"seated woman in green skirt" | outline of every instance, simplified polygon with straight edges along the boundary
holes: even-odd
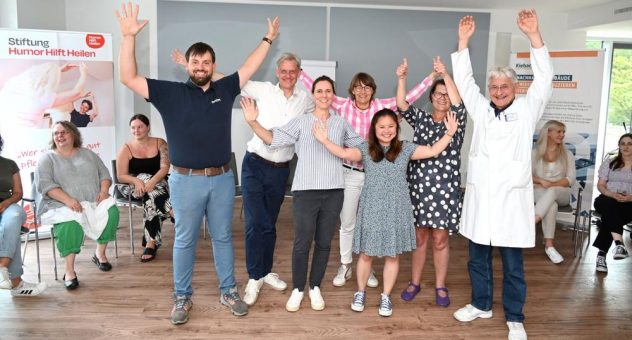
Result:
[[[119,213],[114,200],[108,193],[112,180],[108,170],[97,154],[83,147],[81,134],[75,125],[66,120],[54,123],[50,150],[39,159],[37,170],[37,189],[40,194],[39,213],[43,224],[52,224],[57,241],[57,247],[61,256],[66,258],[64,285],[69,290],[76,289],[79,284],[74,265],[76,255],[80,252],[84,234],[97,241],[97,248],[92,260],[101,271],[109,271],[112,267],[106,256],[107,243],[114,240],[119,221]]]

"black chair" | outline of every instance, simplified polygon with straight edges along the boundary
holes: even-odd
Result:
[[[122,190],[126,188],[130,190],[130,184],[119,183],[116,166],[116,160],[112,160],[111,167],[112,165],[112,176],[114,184],[113,197],[115,198],[117,206],[122,206],[128,208],[128,216],[130,236],[130,245],[131,253],[134,254],[134,244],[133,221],[133,217],[132,210],[143,207],[143,202],[139,199],[132,198],[132,195],[128,195],[128,197],[126,197],[122,194]],[[117,244],[115,240],[116,255],[118,258],[118,253]]]
[[[24,263],[30,239],[31,229],[33,231],[36,249],[38,282],[41,282],[41,267],[39,241],[39,230],[40,224],[38,223],[37,210],[37,206],[35,198],[36,189],[34,181],[34,174],[32,171],[30,175],[31,183],[31,193],[30,198],[24,197],[22,199],[22,207],[27,215],[26,226],[22,226],[21,235],[25,235],[25,245],[22,257],[22,262]],[[56,262],[55,264],[55,274],[56,272]],[[57,280],[57,275],[55,275],[55,276]]]

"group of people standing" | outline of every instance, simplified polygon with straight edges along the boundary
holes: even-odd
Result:
[[[523,309],[526,297],[522,248],[535,246],[535,223],[542,222],[546,253],[554,264],[564,260],[553,246],[556,206],[567,204],[575,177],[573,156],[564,148],[564,125],[554,120],[545,124],[533,150],[532,136],[552,91],[553,70],[547,47],[543,43],[535,10],[524,10],[518,13],[518,26],[531,42],[531,64],[535,77],[525,97],[516,98],[516,72],[508,67],[493,68],[488,74],[489,100],[474,81],[468,46],[476,27],[472,16],[463,17],[458,24],[458,51],[452,54],[453,80],[438,56],[430,74],[407,93],[408,60],[404,59],[395,72],[399,82],[395,98],[375,99],[376,82],[368,73],[358,73],[351,81],[348,98],[337,97],[333,80],[323,75],[313,80],[301,70],[301,59],[293,53],[283,53],[276,62],[277,83],[249,81],[265,59],[279,32],[279,18],[269,19],[266,35],[235,73],[217,76],[214,51],[207,43],[194,43],[181,58],[190,78],[185,84],[146,78],[136,73],[135,37],[148,22],[138,20],[139,7],[126,4],[117,15],[123,37],[120,52],[120,78],[123,84],[152,103],[163,117],[168,142],[149,136],[150,121],[142,114],[129,119],[133,140],[121,147],[117,161],[118,181],[131,185],[122,193],[144,200],[145,224],[141,262],[152,261],[161,243],[161,219],[176,219],[173,252],[174,305],[170,315],[172,324],[187,323],[192,305],[192,278],[196,246],[203,217],[208,219],[221,302],[237,316],[248,314],[248,306],[255,304],[264,284],[282,292],[288,286],[273,270],[277,220],[294,153],[299,156],[293,181],[293,212],[292,291],[285,307],[288,312],[299,311],[307,283],[311,309],[325,309],[321,286],[327,266],[334,233],[340,218],[340,265],[332,285],[343,286],[352,276],[352,253],[359,254],[356,269],[357,290],[351,300],[351,310],[364,311],[368,288],[380,285],[371,266],[376,257],[385,259],[378,314],[389,317],[393,312],[391,293],[398,277],[400,254],[412,253],[412,277],[400,297],[411,302],[422,289],[421,280],[429,241],[433,252],[435,275],[435,303],[445,308],[451,304],[446,281],[449,258],[449,235],[459,232],[469,240],[468,268],[472,286],[472,302],[454,312],[455,319],[465,322],[491,317],[493,286],[492,249],[499,248],[503,263],[503,303],[510,339],[526,339]],[[66,259],[64,283],[68,290],[80,286],[73,264],[85,233],[98,242],[92,261],[104,272],[112,268],[105,254],[106,244],[114,239],[119,217],[114,200],[107,194],[113,181],[99,156],[81,146],[81,134],[71,122],[62,121],[54,124],[50,150],[38,164],[37,187],[42,196],[41,221],[53,224],[59,251]],[[613,211],[631,211],[632,136],[621,137],[617,159],[601,166],[596,210],[602,214],[603,226],[594,245],[600,249],[596,270],[606,271],[605,254],[614,239],[616,247],[615,259],[628,256],[621,242],[622,226],[632,218]],[[240,93],[244,117],[254,133],[243,159],[241,176],[245,219],[246,264],[249,278],[242,301],[235,281],[232,236],[235,174],[230,170],[231,120],[232,103]],[[5,258],[22,267],[13,255],[16,249],[0,247],[1,286],[44,290],[46,285],[21,282],[19,270],[7,269]],[[469,114],[474,132],[469,157],[465,196],[462,201],[460,151]],[[3,229],[9,209],[21,198],[21,189],[15,186],[15,167],[8,167],[13,192],[0,203]],[[414,129],[413,142],[399,140],[401,118]],[[410,105],[428,91],[432,110],[428,112]],[[313,94],[295,88],[299,79]],[[308,259],[313,244],[311,267]]]

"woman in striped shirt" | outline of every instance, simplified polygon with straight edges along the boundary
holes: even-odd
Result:
[[[307,278],[309,252],[314,239],[315,244],[310,274],[309,293],[312,309],[321,310],[326,307],[319,288],[327,266],[332,238],[342,206],[344,182],[342,160],[329,152],[313,135],[314,124],[322,125],[327,131],[331,141],[348,147],[354,147],[363,143],[363,138],[356,133],[347,121],[338,116],[329,113],[335,93],[333,81],[324,75],[315,80],[312,90],[315,107],[314,113],[301,115],[294,118],[285,125],[271,130],[266,130],[257,121],[258,111],[251,98],[242,98],[241,103],[246,121],[261,140],[272,148],[293,145],[298,156],[298,160],[292,185],[293,199],[293,212],[294,242],[292,260],[293,291],[286,305],[286,310],[296,312],[300,307]]]

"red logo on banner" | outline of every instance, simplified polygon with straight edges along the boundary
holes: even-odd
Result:
[[[103,36],[104,35],[96,34],[87,34],[86,37],[86,42],[89,47],[96,49],[101,48],[105,44],[105,40]]]

